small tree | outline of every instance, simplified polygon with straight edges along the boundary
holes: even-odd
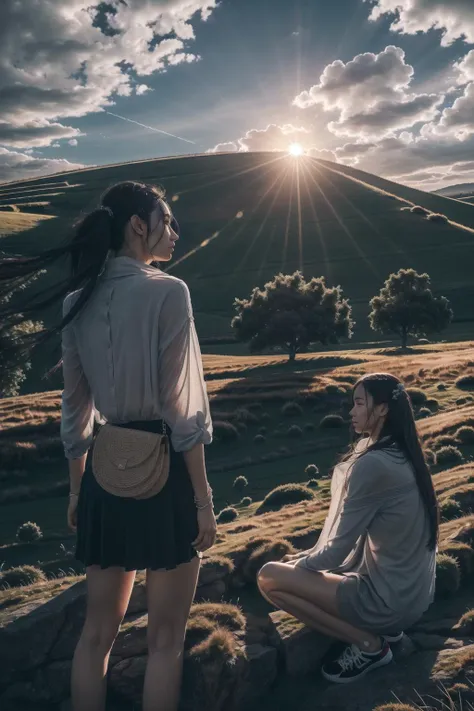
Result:
[[[352,310],[348,300],[344,298],[341,286],[327,288],[324,277],[314,278],[306,282],[300,270],[291,275],[278,274],[262,288],[254,288],[249,299],[235,299],[234,306],[237,313],[232,322],[238,341],[249,342],[251,352],[257,352],[267,348],[282,347],[288,352],[290,361],[294,361],[297,353],[306,350],[311,343],[319,342],[323,344],[337,343],[341,337],[351,338],[354,323],[351,317]]]
[[[433,295],[430,286],[430,278],[427,273],[419,275],[414,269],[400,269],[397,274],[391,274],[379,294],[372,299],[370,303],[372,310],[369,317],[371,328],[382,333],[394,333],[402,338],[402,348],[406,349],[408,336],[417,337],[426,336],[435,332],[439,333],[448,326],[452,319],[453,315],[449,302],[444,296],[437,297]]]

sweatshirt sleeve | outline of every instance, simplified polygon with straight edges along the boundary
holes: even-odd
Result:
[[[62,395],[60,432],[66,459],[79,459],[88,451],[92,443],[95,414],[94,403],[90,387],[83,370],[78,351],[73,325],[69,323],[62,331],[62,367],[64,383],[64,387]],[[64,301],[63,310],[63,317],[68,313],[74,302],[74,294],[69,294]]]
[[[326,544],[299,561],[298,565],[314,571],[325,571],[337,569],[345,560],[354,548],[360,536],[367,530],[385,498],[384,492],[386,487],[383,464],[375,453],[369,453],[359,458],[354,464],[349,476],[347,491],[343,499],[341,512]]]
[[[209,444],[212,440],[212,424],[206,386],[204,378],[201,352],[194,322],[192,306],[188,287],[180,280],[174,280],[161,308],[159,319],[159,357],[158,361],[160,402],[162,416],[171,429],[171,438],[175,451],[187,451],[197,443]]]

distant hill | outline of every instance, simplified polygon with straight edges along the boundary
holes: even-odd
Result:
[[[465,183],[461,184],[457,184],[445,187],[435,191],[433,191],[437,194],[448,197],[455,197],[461,195],[469,195],[474,194],[474,183]]]
[[[374,337],[367,324],[368,303],[390,273],[402,267],[412,267],[431,276],[434,290],[450,298],[458,321],[472,320],[472,265],[474,261],[474,206],[432,193],[426,193],[346,166],[307,157],[294,158],[274,153],[245,153],[237,154],[211,154],[145,161],[88,169],[0,186],[0,207],[29,212],[33,223],[22,231],[2,228],[2,220],[11,220],[19,213],[0,211],[0,231],[3,250],[29,253],[57,243],[65,237],[72,221],[82,211],[93,207],[105,187],[127,178],[164,184],[183,231],[169,272],[185,279],[191,288],[199,334],[202,339],[230,336],[234,297],[247,297],[254,286],[261,286],[276,273],[301,269],[306,277],[324,275],[330,285],[340,284],[354,306],[357,341]],[[451,222],[433,222],[409,211],[415,204],[446,216]],[[40,386],[33,373],[27,389]],[[58,268],[48,278],[61,278]],[[55,219],[38,220],[39,213]],[[46,323],[58,314],[47,313]]]

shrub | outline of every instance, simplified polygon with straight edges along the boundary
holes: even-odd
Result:
[[[287,436],[291,438],[298,438],[302,436],[303,434],[303,430],[297,425],[292,425],[288,428],[287,432]]]
[[[440,512],[441,516],[444,521],[452,520],[452,519],[460,517],[462,514],[461,507],[458,501],[449,498],[443,501],[440,505]]]
[[[319,468],[314,464],[310,464],[306,466],[305,470],[304,470],[306,475],[310,477],[316,477],[319,473]]]
[[[257,424],[259,421],[259,416],[253,412],[247,409],[248,408],[238,408],[234,413],[234,418],[239,422],[243,422],[246,424]]]
[[[271,419],[271,417],[269,413],[265,412],[263,414],[262,412],[261,419],[263,421],[267,421]]]
[[[319,485],[318,480],[313,478],[314,479],[310,479],[307,483],[306,486],[309,487],[317,488]]]
[[[459,428],[455,434],[456,440],[464,444],[474,444],[474,428],[470,426],[464,426]]]
[[[239,438],[239,432],[236,426],[230,422],[226,421],[220,421],[218,420],[213,422],[213,430],[217,440],[224,442],[234,441]]]
[[[449,388],[448,387],[445,382],[440,382],[439,384],[438,382],[437,389],[439,391],[445,391]]]
[[[474,633],[474,608],[464,613],[454,628],[459,631],[463,634],[467,636],[472,636]]]
[[[471,578],[474,567],[474,551],[472,547],[465,543],[457,541],[448,541],[442,545],[440,552],[449,555],[457,560],[460,568],[462,583],[466,582]]]
[[[286,456],[291,454],[291,453],[288,447],[283,446],[278,448],[278,453],[281,455]]]
[[[474,375],[465,375],[458,378],[455,382],[456,387],[460,389],[470,390],[474,390]]]
[[[427,395],[422,389],[418,388],[408,388],[407,391],[413,406],[418,407],[426,404],[427,399]]]
[[[46,577],[43,571],[35,566],[27,565],[23,565],[6,570],[0,573],[0,588],[13,587],[18,587],[24,585],[29,585],[35,583],[46,581]]]
[[[448,465],[452,464],[454,465],[462,462],[463,458],[462,454],[459,449],[453,446],[445,446],[437,451],[437,465]]]
[[[433,440],[433,447],[438,448],[445,446],[456,446],[456,440],[455,435],[440,435]]]
[[[237,422],[236,425],[237,428],[240,433],[245,434],[248,430],[246,423],[242,422]]]
[[[310,422],[306,422],[303,427],[304,431],[309,432],[311,432],[315,430],[315,426],[314,423]]]
[[[281,410],[281,414],[287,417],[295,416],[299,416],[303,414],[303,410],[301,406],[295,402],[291,401],[284,404]]]
[[[460,585],[460,570],[459,565],[456,559],[449,555],[441,553],[437,555],[436,566],[436,598],[444,598],[453,596],[459,589]]]
[[[433,450],[428,448],[424,450],[424,453],[426,461],[429,467],[430,466],[435,466],[437,461],[436,458],[436,454]]]
[[[30,543],[31,542],[39,541],[43,536],[42,532],[39,526],[33,522],[29,521],[20,525],[17,530],[16,535],[18,541]]]
[[[465,397],[458,398],[456,401],[456,405],[460,405],[459,406],[467,404],[471,402],[473,402],[473,400],[472,396],[463,396]]]
[[[432,411],[427,407],[422,407],[418,412],[418,417],[420,418],[424,418],[429,417],[432,415]]]
[[[233,483],[233,488],[238,492],[242,492],[248,485],[248,481],[246,477],[244,476],[237,476]]]
[[[266,435],[267,433],[267,427],[263,426],[259,428],[258,433],[262,435]]]
[[[428,215],[429,211],[425,208],[421,206],[417,205],[414,205],[414,206],[410,208],[410,213],[415,214],[424,215]]]
[[[252,583],[256,582],[256,578],[259,571],[266,563],[281,560],[285,555],[296,552],[293,546],[285,539],[278,540],[265,543],[252,551],[249,557],[244,563],[242,571],[243,579],[247,582]]]
[[[266,437],[262,434],[256,434],[253,440],[255,444],[262,444],[266,442]]]
[[[446,223],[448,222],[448,218],[444,214],[438,213],[430,213],[427,217],[428,220],[432,222],[441,223]]]
[[[243,497],[241,501],[241,505],[245,507],[250,506],[252,503],[252,498],[247,496],[248,497]]]
[[[272,510],[278,510],[284,506],[307,500],[312,500],[315,494],[308,488],[299,484],[285,484],[277,487],[267,495],[257,510],[257,514]]]
[[[320,428],[339,428],[344,426],[345,424],[343,417],[341,415],[333,414],[329,414],[322,418],[320,422]]]
[[[233,521],[239,516],[238,512],[235,508],[231,507],[227,507],[221,511],[218,515],[216,519],[218,523],[228,523]]]
[[[428,398],[426,401],[425,405],[433,411],[437,411],[439,408],[439,403],[437,399],[433,398]]]
[[[331,383],[326,386],[325,390],[327,394],[332,395],[344,395],[346,394],[346,390],[342,387],[333,383]]]

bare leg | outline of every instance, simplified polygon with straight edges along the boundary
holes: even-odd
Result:
[[[87,608],[85,624],[73,657],[71,690],[73,711],[102,711],[105,707],[107,666],[111,649],[128,605],[135,578],[135,571],[126,572],[121,568],[112,568],[102,569],[97,566],[89,566],[86,571],[87,583]]]
[[[268,563],[259,571],[258,584],[263,595],[270,603],[294,616],[308,626],[326,635],[357,646],[368,652],[374,652],[380,649],[380,638],[369,632],[357,628],[342,620],[339,614],[337,602],[337,590],[342,580],[342,576],[326,573],[314,573],[303,568],[281,563]]]
[[[147,571],[148,622],[148,639],[149,653],[144,688],[143,711],[176,711],[179,700],[181,684],[184,643],[187,622],[197,583],[201,559],[195,558],[188,563],[183,564],[171,571]]]

